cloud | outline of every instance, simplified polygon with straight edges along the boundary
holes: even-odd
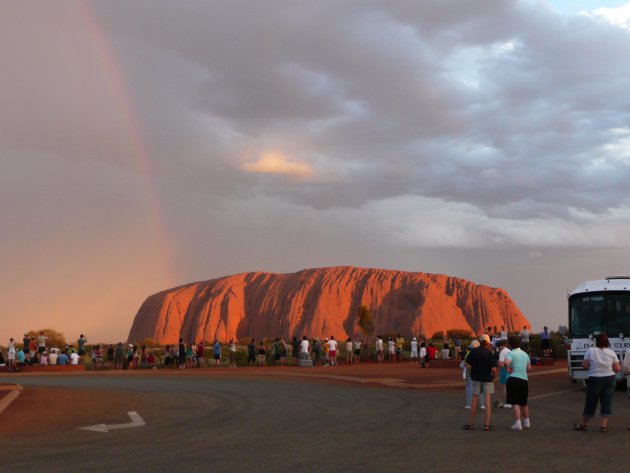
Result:
[[[630,30],[630,2],[617,8],[601,8],[595,9],[592,13],[588,14],[602,19],[613,25]]]
[[[265,152],[260,155],[255,161],[247,162],[239,166],[240,169],[248,173],[263,174],[281,175],[305,179],[311,178],[314,174],[314,170],[308,163],[302,162],[286,157],[279,153]]]

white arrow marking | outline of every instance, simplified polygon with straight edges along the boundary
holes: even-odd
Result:
[[[79,428],[79,430],[87,430],[91,431],[108,433],[111,430],[123,429],[128,428],[138,427],[146,425],[145,421],[141,417],[136,411],[131,411],[127,413],[132,421],[133,422],[128,423],[107,425],[103,423],[90,426],[86,427]]]

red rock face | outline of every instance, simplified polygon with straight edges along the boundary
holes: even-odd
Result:
[[[247,273],[191,284],[167,290],[151,296],[143,303],[134,320],[129,336],[130,343],[150,338],[161,344],[176,343],[180,336],[186,341],[204,341],[238,339],[251,336],[257,339],[294,336],[327,337],[333,335],[339,340],[360,335],[356,313],[362,304],[371,309],[376,334],[400,333],[407,337],[424,333],[427,337],[438,331],[461,328],[479,334],[487,326],[504,326],[509,330],[518,330],[531,325],[504,290],[480,285],[458,278],[432,274],[348,267],[306,269],[292,274]]]

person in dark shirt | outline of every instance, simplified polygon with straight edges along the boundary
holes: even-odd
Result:
[[[248,345],[248,365],[254,365],[256,360],[255,356],[256,348],[255,344],[255,340],[252,338],[250,343]]]
[[[497,362],[490,348],[490,339],[487,334],[483,334],[480,338],[480,342],[481,346],[472,349],[466,360],[466,366],[470,373],[473,385],[473,394],[470,414],[469,423],[464,425],[464,430],[474,430],[474,423],[477,410],[479,396],[484,394],[486,407],[485,414],[485,423],[484,430],[491,430],[490,417],[491,419],[491,396],[494,392],[494,386],[493,382],[497,369]]]

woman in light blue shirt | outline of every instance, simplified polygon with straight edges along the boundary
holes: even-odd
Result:
[[[528,379],[527,372],[531,367],[530,360],[528,354],[520,349],[521,340],[519,336],[512,335],[507,339],[511,350],[506,356],[504,364],[508,373],[508,377],[506,383],[506,404],[511,404],[513,407],[515,422],[511,427],[512,430],[521,430],[531,428],[528,401]]]

